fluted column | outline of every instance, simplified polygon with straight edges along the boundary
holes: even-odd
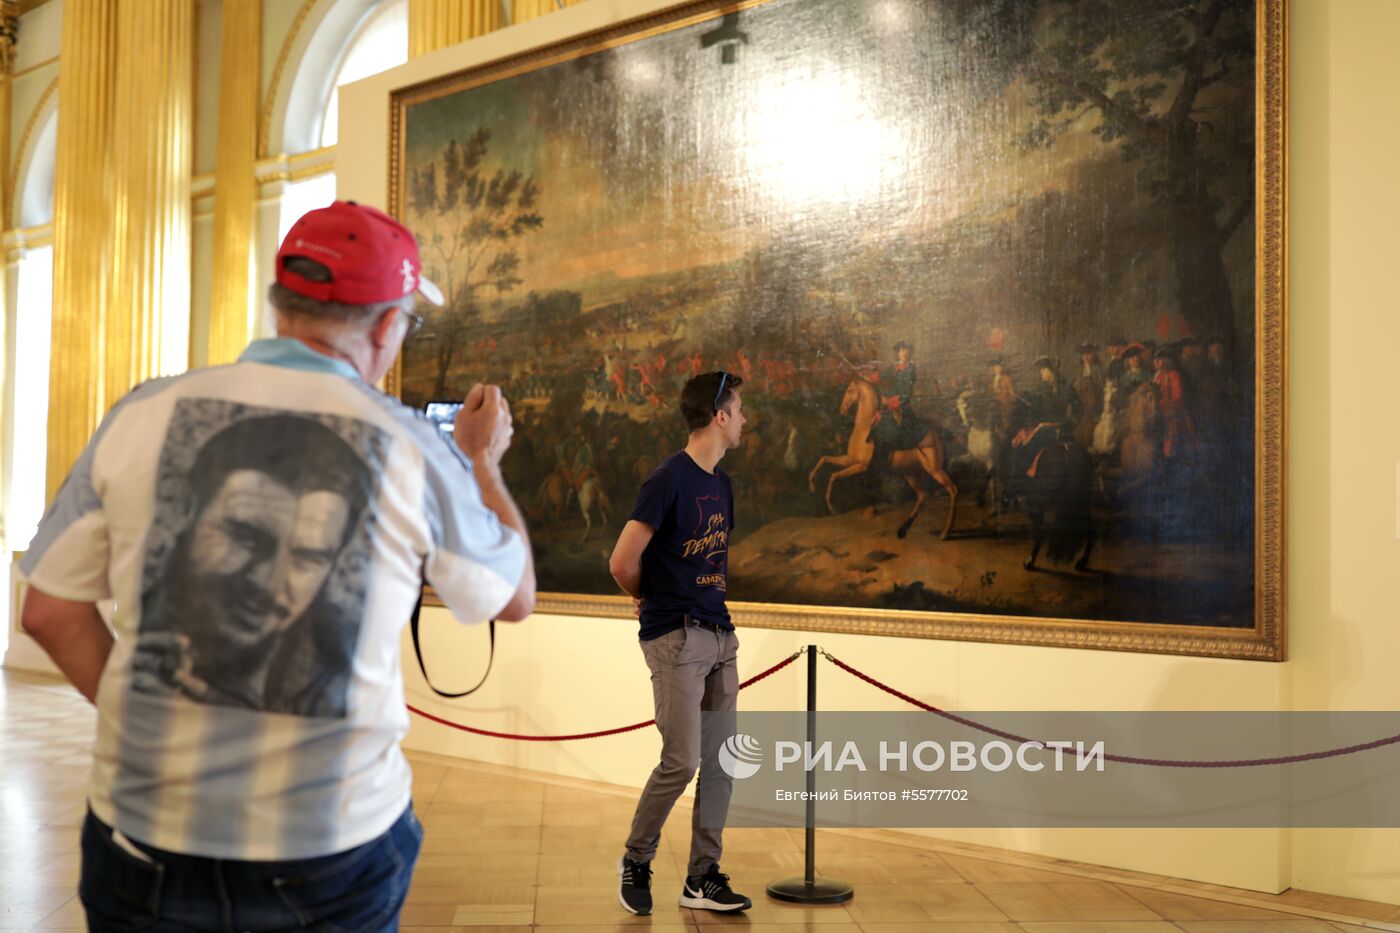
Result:
[[[573,6],[581,0],[512,0],[511,9],[512,24],[534,19],[552,12],[561,7]]]
[[[498,29],[503,25],[502,5],[500,0],[409,0],[409,56],[415,57],[440,48],[456,44]]]
[[[103,387],[104,339],[108,280],[111,267],[112,169],[110,153],[116,64],[117,0],[66,0],[63,11],[60,52],[62,64],[58,87],[59,120],[56,153],[54,205],[54,269],[47,464],[47,492],[51,499],[106,409]]]
[[[112,291],[109,300],[104,379],[105,399],[109,407],[134,385],[153,376],[178,373],[187,368],[189,353],[194,0],[119,0],[118,9],[116,88],[113,129],[117,190],[113,245]]]
[[[253,247],[257,193],[255,166],[259,112],[259,50],[261,42],[261,2],[224,2],[222,16],[220,92],[215,188],[212,294],[208,343],[208,364],[213,365],[234,361],[253,335],[256,303],[250,278],[250,264]]]

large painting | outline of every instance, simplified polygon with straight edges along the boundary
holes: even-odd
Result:
[[[676,402],[688,377],[719,368],[742,377],[747,436],[721,465],[734,479],[737,520],[729,551],[729,592],[740,621],[757,625],[1276,659],[1283,657],[1283,0],[772,0],[747,4],[693,4],[395,93],[392,106],[390,208],[420,235],[428,271],[450,298],[405,349],[393,386],[410,405],[459,397],[480,379],[504,385],[518,422],[504,473],[529,516],[546,610],[623,614],[606,561],[642,480],[686,439]]]

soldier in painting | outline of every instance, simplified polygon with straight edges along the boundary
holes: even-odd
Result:
[[[1180,372],[1177,370],[1173,352],[1166,346],[1155,351],[1153,363],[1155,372],[1152,380],[1158,392],[1158,409],[1162,422],[1163,431],[1162,454],[1168,464],[1180,462],[1183,457],[1194,455],[1196,448],[1196,437]]]
[[[988,361],[991,371],[989,394],[996,403],[998,416],[998,427],[1005,437],[1012,425],[1018,398],[1012,378],[1006,373],[1004,360],[998,356]]]
[[[1142,344],[1131,344],[1124,349],[1120,358],[1122,365],[1122,373],[1119,379],[1121,391],[1116,394],[1126,404],[1138,387],[1151,381],[1151,377],[1144,367],[1143,355],[1147,352]]]
[[[881,454],[916,447],[922,438],[923,426],[913,411],[912,402],[918,372],[912,360],[912,344],[902,340],[894,344],[895,361],[880,374],[878,378],[884,409],[875,427],[876,457],[879,462]]]
[[[1087,450],[1092,444],[1093,431],[1103,410],[1104,388],[1104,373],[1099,363],[1097,345],[1086,343],[1080,346],[1080,372],[1071,385],[1072,400],[1076,416],[1074,432],[1075,441]]]
[[[1121,378],[1123,371],[1123,362],[1121,357],[1129,342],[1122,336],[1114,336],[1107,341],[1106,348],[1108,363],[1106,374],[1106,379],[1116,381]]]

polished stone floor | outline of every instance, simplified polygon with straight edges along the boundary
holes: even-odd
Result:
[[[818,833],[819,871],[854,884],[857,898],[843,905],[807,908],[775,902],[762,895],[767,881],[802,873],[802,833],[788,830],[741,830],[727,834],[724,868],[756,904],[746,915],[718,915],[676,907],[688,835],[688,814],[676,811],[657,859],[654,882],[658,908],[649,919],[624,914],[615,897],[618,832],[630,819],[636,791],[413,754],[415,802],[428,834],[402,921],[404,933],[470,928],[479,931],[602,932],[639,926],[672,933],[714,926],[741,926],[758,933],[1180,933],[1330,933],[1368,929],[1400,930],[1400,907],[1295,891],[1277,897],[890,833]],[[76,898],[77,848],[94,712],[72,689],[57,681],[18,672],[0,674],[0,930],[84,930],[82,910]]]

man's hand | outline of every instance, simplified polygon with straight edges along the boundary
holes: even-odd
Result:
[[[513,421],[508,404],[498,386],[477,383],[468,393],[454,423],[454,437],[461,450],[475,462],[497,466],[509,447],[513,431]]]
[[[166,693],[175,692],[196,700],[205,700],[209,693],[209,685],[193,673],[194,655],[188,636],[179,633],[149,632],[138,636],[132,663],[133,687],[147,693]]]
[[[633,597],[636,611],[640,614],[641,594],[641,557],[656,531],[651,526],[634,518],[625,525],[609,561],[609,571],[624,592]]]

